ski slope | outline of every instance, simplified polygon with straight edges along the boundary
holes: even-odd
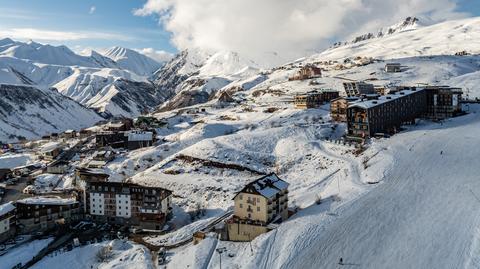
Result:
[[[378,143],[389,148],[377,158],[382,163],[382,154],[393,154],[393,167],[386,175],[386,181],[359,198],[335,210],[331,220],[309,224],[309,214],[325,215],[323,211],[313,209],[291,220],[280,227],[276,240],[269,252],[259,251],[256,258],[248,267],[258,269],[257,263],[269,260],[267,268],[342,268],[480,268],[479,252],[480,226],[480,183],[477,168],[480,163],[478,160],[480,139],[476,135],[480,130],[480,117],[478,112],[452,120],[443,124],[428,123]],[[337,265],[342,256],[345,266]],[[478,107],[472,108],[475,112],[480,111]],[[290,253],[284,250],[290,247]],[[267,240],[267,245],[273,240]]]

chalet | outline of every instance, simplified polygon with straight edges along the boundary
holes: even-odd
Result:
[[[377,134],[382,134],[395,133],[400,130],[400,126],[405,123],[412,123],[417,118],[424,114],[427,105],[426,98],[426,92],[422,89],[411,88],[410,90],[406,90],[369,100],[356,102],[348,106],[347,111],[347,120],[348,132],[347,137],[354,139],[358,138],[362,139],[373,136]]]
[[[344,82],[343,85],[345,90],[348,97],[352,97],[359,96],[367,94],[375,94],[375,92],[374,85],[363,82]]]
[[[149,147],[153,145],[155,137],[153,132],[151,131],[132,131],[128,133],[127,146],[128,150],[133,150],[145,147]]]
[[[333,121],[342,122],[347,122],[347,110],[348,106],[354,102],[358,101],[360,99],[357,97],[340,97],[331,101],[330,106],[330,111],[331,117]]]
[[[88,182],[85,188],[86,198],[86,204],[85,206],[86,212],[94,221],[107,222],[112,224],[140,226],[142,228],[160,230],[166,222],[171,217],[171,203],[172,191],[157,187],[148,187],[132,183],[112,182]]]
[[[2,243],[15,235],[16,231],[16,207],[12,204],[14,203],[11,202],[0,205],[0,243]]]
[[[402,67],[400,63],[387,63],[385,66],[385,72],[390,73],[394,73],[403,71],[401,69],[401,67]]]
[[[103,149],[95,152],[93,153],[92,160],[88,163],[87,167],[90,168],[103,168],[108,162],[112,161],[115,157],[115,152],[111,147],[107,147]]]
[[[16,204],[17,210],[17,221],[22,233],[40,232],[44,232],[54,228],[60,225],[68,224],[81,219],[79,203],[74,199],[49,196],[42,197],[36,196],[37,197],[26,198],[21,200],[17,200]]]
[[[234,216],[227,221],[228,236],[231,241],[250,241],[259,235],[268,231],[273,223],[278,223],[288,218],[288,183],[282,180],[273,173],[262,177],[248,184],[234,196]]]
[[[70,166],[70,165],[68,161],[58,160],[53,162],[47,166],[47,173],[54,174],[65,174],[68,170]]]
[[[115,132],[122,132],[131,130],[134,125],[133,119],[127,118],[120,118],[120,119],[107,123],[105,127],[106,131]]]
[[[84,138],[91,137],[89,136],[93,135],[93,131],[92,130],[87,128],[88,129],[83,129],[79,131],[79,138],[83,139]]]
[[[313,65],[307,65],[303,67],[301,67],[301,68],[295,75],[289,78],[290,81],[297,80],[303,80],[307,79],[318,78],[322,76],[321,68],[317,67]]]

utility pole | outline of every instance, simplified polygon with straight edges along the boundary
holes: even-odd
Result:
[[[221,259],[222,253],[226,251],[226,247],[221,247],[223,248],[217,248],[216,251],[217,251],[219,255],[219,259],[220,263],[219,262],[220,268],[221,269],[222,267]]]

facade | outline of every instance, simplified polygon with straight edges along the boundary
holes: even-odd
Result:
[[[376,94],[375,89],[373,84],[369,84],[364,82],[344,82],[343,85],[345,90],[348,97],[352,97],[370,94]]]
[[[372,137],[376,134],[386,134],[395,133],[399,131],[402,124],[414,122],[414,120],[424,114],[426,110],[426,92],[422,89],[411,88],[410,90],[404,90],[391,95],[382,96],[375,99],[353,103],[347,108],[347,120],[348,132],[347,136],[362,138]]]
[[[66,130],[62,135],[63,138],[68,139],[76,138],[77,134],[78,133],[74,130]]]
[[[122,148],[125,146],[126,140],[127,137],[125,132],[117,132],[107,131],[109,132],[105,132],[97,133],[95,137],[96,141],[96,144],[97,148],[109,147],[116,148]]]
[[[133,121],[133,119],[127,118],[122,118],[115,121],[109,123],[105,126],[107,131],[114,132],[120,132],[127,131],[131,130],[134,124]]]
[[[60,225],[68,224],[81,219],[81,213],[79,203],[74,199],[66,199],[58,197],[50,197],[35,197],[23,199],[16,202],[17,210],[17,222],[22,233],[40,232],[44,232],[54,228]]]
[[[45,144],[40,147],[40,153],[43,158],[47,160],[51,160],[55,159],[61,154],[63,150],[63,146],[61,143],[55,142],[50,142]]]
[[[321,77],[322,71],[321,73],[321,68],[319,68],[313,65],[307,65],[303,67],[295,74],[295,75],[289,78],[289,80],[303,80],[308,79]]]
[[[387,63],[385,66],[385,72],[390,73],[402,72],[401,71],[401,64],[399,63]]]
[[[16,231],[16,207],[15,207],[12,202],[0,205],[0,244],[7,240],[15,235]]]
[[[320,91],[312,91],[305,94],[299,94],[294,97],[294,102],[295,108],[304,109],[313,108],[317,108],[324,104],[326,102],[328,102],[334,99],[339,97],[339,92],[337,91],[332,90],[328,89],[324,89]]]
[[[237,193],[233,199],[235,204],[234,211],[234,216],[227,222],[228,236],[231,241],[250,241],[264,232],[268,231],[268,226],[272,223],[278,223],[288,218],[288,183],[282,180],[273,173],[262,177],[246,185],[241,191]]]
[[[139,226],[146,229],[160,230],[171,215],[171,200],[172,192],[162,188],[141,186],[133,183],[109,182],[87,182],[86,190],[86,213],[91,216],[93,220],[98,221],[107,222],[120,225],[130,225]]]
[[[357,97],[340,97],[331,101],[330,108],[330,112],[332,120],[338,122],[347,122],[347,111],[348,105],[359,100],[359,98]]]
[[[154,134],[153,132],[145,131],[133,131],[129,133],[128,132],[127,145],[128,150],[133,150],[145,147],[149,147],[153,145],[154,141]]]
[[[446,86],[439,86],[437,87],[431,86],[425,88],[426,92],[427,101],[427,105],[426,118],[437,120],[440,120],[456,116],[462,113],[461,103],[460,103],[462,96],[463,91],[459,88],[453,88]]]

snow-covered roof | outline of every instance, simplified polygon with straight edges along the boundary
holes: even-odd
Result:
[[[40,149],[41,152],[48,152],[62,147],[62,144],[59,142],[50,142],[41,146]]]
[[[288,188],[289,185],[290,184],[280,179],[276,174],[272,173],[262,177],[250,183],[243,189],[239,193],[243,192],[247,189],[252,188],[259,194],[269,199],[273,197],[278,193]]]
[[[34,204],[53,205],[68,205],[77,203],[76,199],[70,198],[62,198],[55,196],[40,196],[36,197],[26,198],[21,200],[17,200],[17,203],[26,204]]]
[[[132,132],[128,133],[128,141],[148,141],[152,140],[153,136],[153,133],[151,132]]]
[[[387,103],[406,96],[416,93],[425,89],[419,88],[415,90],[404,90],[397,92],[394,94],[390,94],[383,96],[381,96],[376,99],[361,101],[355,102],[349,105],[349,108],[356,107],[364,109],[367,109]]]
[[[12,202],[11,202],[4,204],[0,205],[0,217],[6,214],[7,214],[12,211],[15,210],[15,207]]]

